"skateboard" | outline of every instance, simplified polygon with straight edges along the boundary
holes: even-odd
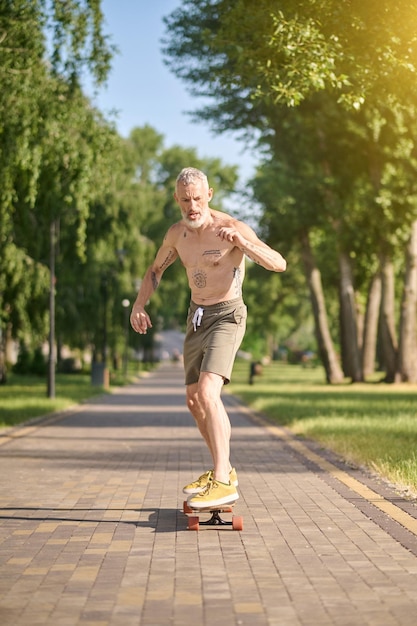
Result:
[[[200,509],[192,509],[186,500],[183,504],[183,511],[188,517],[188,529],[198,531],[201,526],[214,526],[218,527],[231,526],[233,530],[243,531],[243,516],[232,515],[231,521],[224,520],[220,515],[222,513],[232,513],[233,511],[234,504],[215,507],[211,507]],[[207,513],[212,515],[209,519],[204,521],[200,521],[200,514],[207,514]]]

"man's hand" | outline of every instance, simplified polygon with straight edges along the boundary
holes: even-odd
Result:
[[[140,334],[146,334],[148,328],[152,328],[152,324],[150,318],[145,310],[143,306],[135,304],[134,303],[130,317],[130,322],[132,327],[134,331]]]
[[[219,228],[217,235],[220,239],[228,241],[238,247],[244,244],[245,241],[241,234],[235,227],[231,226],[223,226]]]

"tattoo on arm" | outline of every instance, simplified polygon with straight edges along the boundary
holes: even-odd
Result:
[[[161,270],[165,270],[170,264],[174,256],[174,254],[171,250],[167,255],[165,259],[161,265]]]
[[[246,255],[248,259],[249,259],[255,263],[258,264],[260,264],[260,262],[252,256],[248,254],[245,252]]]
[[[261,264],[260,258],[255,258],[254,255],[261,254],[267,261],[272,260],[273,256],[269,250],[263,248],[261,249],[257,246],[248,241],[241,249],[248,258],[257,264]],[[249,253],[252,252],[252,254]]]
[[[156,274],[157,273],[153,272],[151,274],[151,279],[154,290],[156,290],[159,284],[157,279]]]

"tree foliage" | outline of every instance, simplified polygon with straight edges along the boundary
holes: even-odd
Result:
[[[105,185],[111,165],[115,136],[113,129],[91,106],[77,85],[81,72],[88,67],[98,82],[104,79],[110,53],[101,34],[101,14],[98,2],[70,3],[18,2],[3,2],[0,17],[0,75],[2,86],[0,97],[0,266],[0,303],[3,325],[9,328],[14,336],[21,337],[34,329],[40,330],[46,319],[43,304],[48,284],[49,238],[50,225],[53,220],[60,223],[60,254],[71,263],[85,255],[87,223],[92,200]],[[55,41],[49,56],[46,35],[47,28],[53,28]],[[67,58],[63,66],[63,46]]]
[[[52,221],[61,223],[60,252],[70,263],[86,254],[86,230],[92,198],[104,189],[114,144],[115,132],[82,94],[79,85],[82,72],[90,71],[98,85],[105,77],[111,53],[102,31],[102,18],[99,2],[50,2],[17,0],[13,2],[2,2],[0,10],[0,78],[2,86],[0,98],[0,302],[2,339],[31,337],[40,342],[45,336],[47,317],[46,301],[49,284],[49,232]],[[47,37],[49,29],[53,30],[53,41]]]
[[[360,322],[360,290],[365,291],[383,259],[402,257],[416,216],[416,94],[417,49],[416,38],[417,8],[412,0],[373,0],[369,2],[325,0],[279,1],[261,0],[255,6],[248,0],[201,0],[194,2],[186,1],[166,18],[167,34],[164,45],[167,64],[176,75],[186,82],[193,94],[204,97],[206,103],[193,112],[196,118],[208,121],[217,132],[233,129],[248,137],[258,137],[266,156],[253,185],[254,197],[262,206],[261,227],[271,243],[284,251],[297,249],[300,242],[309,242],[308,257],[321,267],[326,290],[338,289],[340,294],[340,337],[342,352],[356,341],[360,353],[360,335],[347,339],[343,334],[349,326],[352,333]],[[351,376],[352,365],[343,359],[346,373]],[[355,290],[355,301],[345,295]],[[361,378],[361,371],[356,371],[354,377]]]
[[[124,299],[133,300],[141,279],[169,225],[179,218],[173,195],[176,177],[181,168],[191,164],[205,170],[218,191],[214,205],[221,210],[224,196],[234,189],[237,177],[236,168],[222,163],[220,159],[201,159],[194,148],[164,147],[164,137],[148,125],[134,128],[127,139],[120,138],[113,127],[82,93],[81,84],[85,72],[91,73],[97,87],[105,80],[113,50],[102,28],[103,18],[99,0],[57,1],[37,0],[30,2],[3,2],[0,9],[0,114],[0,380],[3,376],[5,344],[13,339],[23,342],[25,353],[46,341],[48,326],[48,299],[50,284],[51,226],[57,233],[55,256],[56,332],[59,356],[63,345],[83,351],[91,349],[94,359],[107,360],[110,356],[117,362],[125,332],[126,310],[121,306]],[[173,279],[165,281],[152,303],[156,323],[174,324],[178,315],[185,316],[189,295],[184,274],[179,265],[169,269]],[[131,337],[132,345],[139,347],[140,339]]]

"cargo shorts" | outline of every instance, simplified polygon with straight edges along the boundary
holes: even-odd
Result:
[[[198,383],[200,372],[211,372],[222,376],[225,384],[229,383],[236,355],[244,336],[246,328],[247,309],[241,297],[208,306],[201,306],[191,301],[187,317],[187,326],[184,344],[184,357],[185,385]]]

